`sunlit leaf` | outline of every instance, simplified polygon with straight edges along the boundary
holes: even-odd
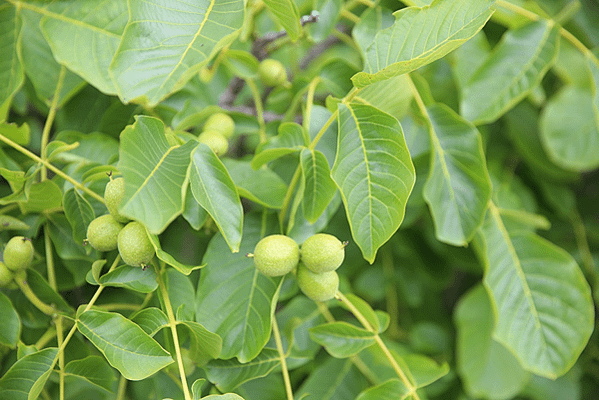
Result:
[[[222,48],[232,42],[242,25],[244,16],[244,2],[240,0],[227,1],[203,0],[193,4],[181,1],[157,0],[152,1],[132,0],[129,4],[130,20],[124,31],[121,43],[109,69],[117,88],[120,98],[126,103],[133,101],[154,105],[184,84]]]
[[[27,355],[16,362],[0,379],[0,400],[30,400],[37,399],[50,375],[53,367],[57,359],[58,349],[53,347],[49,347],[38,352]]]
[[[117,369],[127,380],[141,380],[153,374],[173,362],[169,354],[153,339],[144,332],[139,326],[117,313],[90,310],[81,314],[76,324],[79,331],[91,341],[106,358],[111,365]]]
[[[340,189],[353,237],[360,248],[365,259],[372,263],[380,246],[386,242],[397,229],[403,220],[406,203],[415,182],[415,171],[403,135],[402,129],[396,119],[371,106],[355,104],[339,104],[339,129],[337,157],[332,169],[332,177]]]
[[[309,149],[303,149],[300,154],[300,163],[305,186],[303,199],[302,201],[304,216],[310,223],[314,223],[320,217],[332,200],[337,188],[334,181],[332,180],[329,165],[325,157],[321,152]]]
[[[268,375],[272,370],[280,364],[280,359],[278,353],[275,349],[264,348],[255,358],[246,363],[241,363],[235,359],[227,360],[211,360],[205,368],[208,380],[216,385],[220,391],[231,391],[246,381]]]
[[[534,89],[554,62],[558,51],[558,32],[553,23],[546,21],[538,21],[507,32],[489,57],[472,76],[463,89],[463,97],[460,105],[461,115],[476,124],[491,123],[501,116],[515,105]]]
[[[162,121],[155,118],[144,116],[137,116],[135,124],[129,126],[121,133],[119,169],[122,173],[125,180],[125,191],[124,200],[120,207],[121,213],[144,224],[150,233],[155,234],[161,233],[169,223],[183,211],[183,198],[186,188],[184,184],[186,180],[190,154],[193,149],[198,144],[191,141],[181,146],[171,147],[167,142]]]
[[[190,176],[190,183],[193,195],[198,202],[211,216],[233,252],[238,252],[242,236],[243,218],[243,211],[237,190],[233,181],[224,165],[212,150],[204,144],[199,144],[192,155],[192,162]]]
[[[106,286],[122,287],[143,293],[149,293],[154,291],[158,286],[156,279],[156,274],[152,268],[143,269],[139,267],[132,267],[127,265],[123,265],[115,269],[100,277],[99,283]]]
[[[538,375],[553,378],[564,374],[576,361],[584,348],[593,329],[594,311],[589,286],[574,259],[562,249],[533,233],[522,231],[508,233],[496,207],[492,204],[478,236],[486,270],[483,281],[489,294],[496,318],[496,325],[492,336],[514,354],[525,369]]]
[[[168,319],[166,315],[163,311],[158,308],[152,307],[148,307],[138,312],[131,316],[130,320],[140,326],[148,335],[153,336],[160,330],[168,325]]]
[[[484,218],[488,202],[491,197],[491,182],[487,170],[481,136],[477,129],[445,105],[438,104],[427,108],[432,126],[431,136],[433,149],[430,172],[423,193],[424,197],[430,208],[435,226],[435,233],[438,240],[453,245],[465,246],[473,237]]]
[[[436,0],[429,6],[403,8],[394,14],[396,19],[392,26],[378,31],[373,41],[366,50],[364,71],[357,74],[351,78],[355,86],[362,87],[412,71],[444,56],[475,35],[485,24],[492,14],[490,7],[494,1],[490,0]]]

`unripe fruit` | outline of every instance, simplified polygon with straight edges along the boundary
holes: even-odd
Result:
[[[207,120],[204,125],[204,131],[214,130],[219,132],[227,138],[232,137],[235,128],[235,124],[232,118],[228,115],[224,113],[215,113],[210,116]]]
[[[225,155],[228,150],[228,141],[225,136],[221,133],[217,131],[213,130],[202,131],[198,137],[198,142],[206,144],[209,147],[219,156]]]
[[[301,251],[301,260],[309,270],[315,273],[322,273],[336,270],[340,266],[344,259],[345,253],[345,245],[334,236],[329,234],[318,233],[310,237],[302,244]]]
[[[14,275],[12,271],[8,269],[8,267],[2,262],[0,262],[0,287],[2,287],[6,286],[12,282],[14,278]]]
[[[266,237],[259,241],[255,248],[253,256],[256,268],[265,275],[273,277],[278,276],[282,276],[290,272],[297,266],[299,259],[299,248],[296,242],[289,237],[282,235],[272,235]]]
[[[30,239],[20,236],[15,236],[9,240],[3,252],[4,263],[9,270],[16,271],[28,268],[33,260],[34,249]]]
[[[129,223],[122,229],[118,235],[118,249],[121,257],[125,263],[131,266],[147,266],[155,255],[155,250],[151,243],[144,226],[140,223],[135,221]]]
[[[339,286],[339,278],[336,271],[325,272],[320,274],[312,273],[303,263],[299,263],[296,276],[299,288],[306,296],[314,301],[323,302],[334,298]]]
[[[259,75],[263,83],[266,85],[275,87],[280,85],[287,81],[287,75],[286,70],[283,64],[277,60],[271,59],[264,59],[260,64],[258,70]]]
[[[129,222],[129,218],[126,217],[119,213],[118,208],[122,201],[124,197],[125,193],[125,183],[123,178],[120,177],[115,179],[111,179],[107,184],[105,189],[104,198],[106,206],[109,212],[117,222],[124,223]]]
[[[114,219],[112,215],[108,214],[95,218],[89,225],[87,231],[87,242],[95,249],[102,252],[111,251],[117,249],[117,241],[119,232],[123,229],[123,225]]]

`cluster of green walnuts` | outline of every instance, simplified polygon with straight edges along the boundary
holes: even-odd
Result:
[[[301,249],[295,241],[288,236],[280,235],[269,235],[258,242],[252,255],[256,268],[262,273],[270,277],[282,276],[291,272],[295,272],[299,288],[309,298],[315,301],[326,301],[334,298],[339,286],[339,279],[336,270],[344,260],[346,243],[341,242],[334,235],[319,233],[310,237],[302,244]]]
[[[117,249],[123,261],[128,265],[146,267],[151,261],[155,254],[155,250],[147,234],[145,227],[140,222],[132,221],[118,212],[118,208],[125,195],[125,183],[123,178],[111,179],[105,187],[104,200],[109,213],[96,218],[88,225],[86,242],[95,249],[102,252],[111,251]]]
[[[14,285],[13,281],[15,277],[31,265],[34,254],[34,249],[30,239],[22,236],[15,236],[10,239],[4,248],[3,257],[3,261],[0,262],[0,287]]]

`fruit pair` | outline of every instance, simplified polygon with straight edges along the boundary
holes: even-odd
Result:
[[[287,274],[297,267],[297,279],[299,287],[306,296],[316,301],[325,301],[333,298],[338,288],[339,280],[336,270],[341,264],[344,258],[344,251],[345,245],[332,235],[324,234],[316,234],[305,241],[300,251],[299,247],[293,239],[283,235],[273,235],[263,238],[257,245],[253,255],[254,263],[258,270],[268,276],[281,276]]]
[[[228,150],[228,140],[233,134],[235,127],[233,119],[226,114],[222,113],[215,113],[209,117],[204,125],[203,132],[198,137],[198,141],[207,145],[219,156],[225,155]]]
[[[15,273],[28,268],[32,263],[34,252],[33,246],[30,239],[20,236],[14,236],[8,242],[3,253],[3,262],[0,262],[0,287],[7,286],[13,281]]]

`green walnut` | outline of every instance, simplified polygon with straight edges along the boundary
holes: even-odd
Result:
[[[14,279],[14,273],[10,270],[8,268],[4,263],[0,261],[0,287],[4,287],[10,284]]]
[[[317,274],[309,270],[301,261],[298,266],[296,276],[299,288],[306,296],[314,301],[323,302],[334,298],[339,286],[339,278],[336,271],[331,271]]]
[[[204,131],[214,130],[219,132],[227,138],[231,138],[234,132],[235,124],[232,118],[228,115],[224,113],[215,113],[210,116],[207,120],[204,125]]]
[[[228,150],[228,140],[223,134],[218,131],[214,130],[206,130],[201,133],[198,137],[198,142],[206,144],[215,153],[220,157],[226,154]]]
[[[123,178],[121,177],[115,179],[111,179],[107,184],[105,189],[104,198],[106,206],[109,212],[113,217],[117,221],[121,223],[127,223],[130,219],[119,213],[118,209],[120,205],[124,198],[125,192],[125,183]]]
[[[271,59],[264,59],[259,66],[258,71],[260,78],[265,85],[274,87],[282,84],[287,81],[287,75],[286,70],[283,64],[277,60]]]
[[[289,237],[282,235],[270,235],[259,241],[255,248],[253,255],[254,263],[257,269],[262,273],[270,277],[282,276],[290,272],[297,266],[299,259],[299,247],[295,241]]]
[[[343,262],[345,254],[345,245],[334,236],[329,234],[318,233],[308,238],[301,246],[301,260],[308,269],[315,273],[322,273],[336,270]]]
[[[87,242],[95,249],[102,252],[111,251],[117,249],[117,241],[119,233],[124,225],[115,220],[111,213],[95,218],[89,225],[87,231]]]
[[[117,241],[119,253],[124,262],[131,266],[148,266],[155,254],[155,250],[149,238],[145,228],[141,223],[133,221],[129,223],[119,232]]]
[[[5,265],[9,270],[16,271],[28,268],[32,263],[34,252],[33,246],[30,239],[20,236],[15,236],[9,240],[4,250],[3,256]]]

